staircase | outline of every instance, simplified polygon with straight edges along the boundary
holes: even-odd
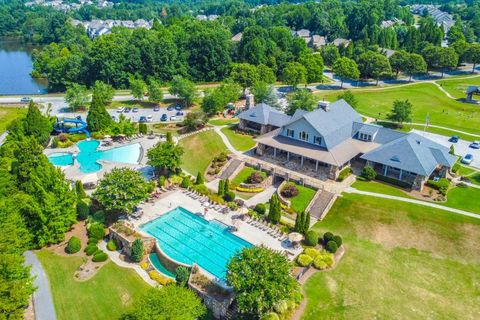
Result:
[[[319,195],[316,199],[313,204],[310,208],[310,213],[312,217],[314,217],[319,220],[323,219],[326,214],[332,205],[336,198],[336,195],[333,193],[327,192],[329,191],[322,190]]]
[[[237,159],[233,159],[229,164],[226,169],[222,172],[219,178],[222,179],[227,179],[231,177],[243,162],[241,160]]]
[[[234,320],[238,319],[237,316],[237,304],[236,300],[233,300],[233,301],[229,307],[225,315],[222,319],[223,320]]]

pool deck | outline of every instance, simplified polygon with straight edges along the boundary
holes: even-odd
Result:
[[[137,143],[141,145],[143,154],[138,164],[134,164],[120,163],[108,161],[98,161],[102,166],[101,170],[91,173],[85,173],[80,170],[80,166],[77,161],[71,166],[60,167],[64,174],[66,179],[73,181],[80,180],[84,183],[91,182],[95,183],[99,180],[103,178],[104,174],[109,172],[114,168],[118,167],[119,168],[126,167],[137,170],[143,171],[147,173],[151,171],[151,168],[146,164],[147,162],[146,152],[157,143],[164,140],[161,140],[157,135],[152,139],[145,136],[144,137],[132,139],[121,143],[117,142],[113,142],[110,146],[106,147],[100,145],[97,149],[103,151],[108,150]],[[46,148],[43,153],[48,156],[54,153],[67,153],[78,154],[80,151],[76,144],[75,144],[67,148]]]
[[[302,248],[295,249],[271,236],[264,231],[238,219],[233,219],[241,213],[236,211],[223,214],[212,209],[208,209],[205,219],[210,220],[216,219],[229,226],[234,226],[238,229],[232,233],[256,246],[264,246],[273,250],[290,253],[289,257],[292,258],[301,253]],[[140,219],[136,220],[130,220],[138,231],[144,234],[141,230],[140,226],[150,221],[159,217],[177,207],[182,207],[193,213],[199,212],[203,213],[205,209],[199,201],[191,198],[183,190],[177,190],[152,203],[145,203],[139,207],[144,213]]]

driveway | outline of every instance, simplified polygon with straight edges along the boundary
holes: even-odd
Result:
[[[449,148],[453,144],[455,150],[455,154],[462,157],[469,153],[473,155],[473,160],[470,166],[480,169],[480,149],[473,149],[469,147],[471,142],[464,140],[460,139],[457,143],[452,143],[448,141],[449,137],[437,134],[422,131],[413,129],[412,132],[419,134]]]
[[[51,294],[48,278],[41,264],[35,254],[31,251],[26,251],[24,254],[25,260],[25,264],[31,266],[31,273],[35,278],[34,285],[37,289],[33,295],[33,301],[35,313],[35,320],[55,320],[56,318],[52,295]]]

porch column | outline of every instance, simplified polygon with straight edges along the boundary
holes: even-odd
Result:
[[[399,178],[399,180],[403,180],[402,179],[403,172],[402,169],[400,169]]]
[[[277,150],[274,146],[274,159],[276,159],[276,152]]]
[[[287,151],[287,161],[291,160],[290,159],[290,152]]]
[[[388,176],[387,175],[388,166],[386,164],[384,167],[384,176]]]
[[[304,158],[302,155],[301,157],[301,167],[303,167],[304,162]]]
[[[318,171],[318,160],[316,160],[316,164],[315,171]]]

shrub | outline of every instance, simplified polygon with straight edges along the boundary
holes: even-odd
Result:
[[[81,248],[81,242],[79,238],[74,236],[72,236],[69,240],[67,245],[66,248],[66,252],[70,254],[73,254],[79,252]]]
[[[264,181],[266,176],[265,173],[257,171],[256,171],[252,173],[247,180],[248,183],[253,184],[262,183],[260,182]]]
[[[312,230],[311,230],[307,232],[305,236],[305,244],[311,246],[315,246],[318,242],[319,237],[318,233]]]
[[[265,215],[266,211],[266,207],[265,204],[261,203],[259,203],[255,205],[254,211],[261,215]]]
[[[195,184],[198,185],[203,185],[204,183],[204,178],[202,173],[198,172],[196,177]]]
[[[224,184],[225,184],[224,180],[220,180],[218,186],[217,195],[218,193],[218,195],[223,197],[224,193]]]
[[[261,317],[260,320],[280,320],[280,318],[277,313],[274,312],[270,312],[266,314]]]
[[[208,187],[203,184],[201,185],[196,185],[192,186],[192,189],[203,195],[207,195],[210,194]]]
[[[300,266],[304,267],[311,266],[309,265],[313,262],[313,258],[306,254],[300,254],[297,258],[297,262]]]
[[[85,249],[85,254],[86,252],[87,256],[91,256],[92,255],[98,251],[98,248],[96,244],[89,244]]]
[[[350,167],[348,167],[344,169],[339,173],[339,175],[337,179],[340,183],[341,182],[346,178],[351,175],[353,171],[352,170]]]
[[[412,187],[412,184],[411,184],[407,182],[398,180],[390,177],[377,174],[376,179],[377,180],[381,181],[397,186],[401,188],[408,189]]]
[[[149,265],[149,263],[147,262],[142,262],[140,265],[140,267],[144,270],[148,269]]]
[[[183,178],[181,184],[179,185],[183,188],[188,188],[191,184],[190,178],[186,176],[186,177]]]
[[[341,236],[337,235],[336,234],[333,238],[333,242],[334,240],[338,247],[340,247],[341,246],[343,241],[342,240]]]
[[[54,148],[58,148],[59,144],[59,141],[57,137],[54,137],[52,140],[51,147]]]
[[[140,239],[138,238],[134,240],[132,247],[131,253],[131,257],[132,261],[136,262],[140,262],[143,258],[144,252],[144,248],[143,241]]]
[[[314,259],[320,252],[316,249],[312,248],[307,248],[304,250],[304,254],[308,255],[309,256]]]
[[[158,182],[158,186],[161,187],[165,186],[166,178],[165,176],[161,175],[160,177],[159,175]]]
[[[369,166],[365,166],[362,171],[361,175],[367,180],[373,180],[376,178],[377,174],[373,167]]]
[[[453,173],[457,173],[460,169],[460,164],[456,163],[455,163],[452,168],[453,169],[451,169]],[[52,144],[53,146],[53,143]]]
[[[238,185],[235,189],[240,192],[249,193],[259,193],[264,191],[264,189],[262,188],[246,188],[239,186]]]
[[[89,238],[87,242],[87,245],[97,245],[99,241],[99,239],[95,238]]]
[[[327,242],[326,247],[326,248],[329,252],[334,253],[338,250],[338,246],[336,242],[332,240],[331,240]]]
[[[229,208],[229,209],[233,211],[238,209],[238,204],[236,202],[232,201],[233,202],[228,202],[227,205]]]
[[[58,135],[58,140],[61,142],[66,142],[68,139],[68,135],[64,133],[62,133]]]
[[[116,251],[118,248],[116,242],[112,239],[107,242],[107,249],[110,251]]]
[[[280,301],[274,304],[274,308],[275,312],[279,314],[283,314],[287,312],[288,310],[288,306],[287,301],[283,300]]]
[[[169,285],[175,283],[173,280],[162,275],[158,272],[154,270],[152,270],[148,272],[150,278],[158,283],[163,286]]]
[[[176,268],[175,273],[175,279],[177,283],[177,285],[184,287],[186,287],[190,275],[190,271],[187,267],[181,266],[180,266]]]
[[[99,239],[103,239],[105,235],[105,230],[103,224],[97,222],[93,222],[88,229],[88,236],[91,238]]]
[[[102,262],[107,260],[108,259],[108,255],[105,252],[101,251],[97,251],[93,256],[92,261],[95,262]]]
[[[105,226],[106,218],[104,211],[100,210],[98,211],[97,211],[92,215],[90,220],[91,220],[92,223],[98,223]]]
[[[329,241],[333,240],[334,235],[332,235],[334,234],[330,232],[326,232],[323,236],[323,240],[324,244],[328,243]]]
[[[428,181],[428,185],[433,188],[437,190],[444,196],[446,195],[450,186],[450,180],[449,180],[445,178],[442,178],[437,181],[429,180]]]
[[[225,201],[230,202],[234,200],[235,198],[235,193],[233,191],[229,191],[225,193],[223,197]]]
[[[77,203],[76,207],[77,211],[77,216],[78,220],[85,220],[88,216],[90,212],[89,205],[83,200],[78,200]]]
[[[331,267],[334,265],[334,258],[332,253],[325,252],[321,252],[313,261],[313,266],[318,269],[321,270]]]
[[[282,188],[281,193],[281,194],[283,197],[290,198],[294,197],[298,195],[299,191],[295,184],[293,183],[288,183]]]

